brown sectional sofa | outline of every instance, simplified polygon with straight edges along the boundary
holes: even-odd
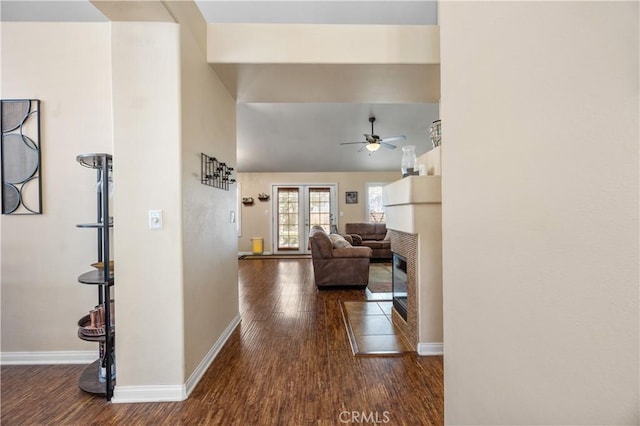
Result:
[[[354,246],[365,246],[372,249],[372,259],[388,260],[392,260],[391,242],[387,235],[386,223],[347,223],[345,226],[345,238]]]
[[[311,249],[315,282],[317,287],[353,286],[366,287],[369,281],[369,266],[372,250],[367,246],[353,247],[338,235],[329,235],[322,227],[314,226],[310,232],[309,241]]]

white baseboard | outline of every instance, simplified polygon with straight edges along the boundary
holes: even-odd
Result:
[[[41,365],[64,364],[89,364],[96,360],[99,356],[98,351],[48,351],[44,352],[4,352],[0,353],[0,365]]]
[[[182,401],[187,398],[184,385],[164,385],[142,386],[122,386],[116,385],[114,389],[114,394],[111,401],[114,403],[130,403],[153,402],[173,402]]]
[[[239,313],[236,316],[226,328],[207,354],[196,368],[189,378],[186,383],[186,395],[189,396],[210,365],[217,356],[222,348],[241,321],[241,317]]]
[[[443,347],[443,343],[439,342],[435,343],[418,343],[417,351],[418,355],[425,356],[431,356],[442,355],[444,354]]]
[[[251,251],[247,252],[238,252],[238,256],[254,255],[255,254]],[[272,252],[268,251],[265,251],[261,254],[264,255],[272,255]]]
[[[168,402],[182,401],[188,398],[188,397],[229,338],[231,334],[240,323],[241,318],[239,313],[226,328],[218,339],[191,375],[185,385],[167,385],[145,386],[115,386],[112,401],[114,403]]]

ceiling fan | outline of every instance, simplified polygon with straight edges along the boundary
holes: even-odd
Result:
[[[379,136],[374,133],[374,128],[375,116],[369,116],[369,121],[371,124],[371,134],[364,134],[365,138],[365,141],[355,142],[348,142],[340,143],[340,145],[357,144],[365,144],[357,151],[359,152],[366,148],[368,151],[373,152],[378,150],[382,146],[388,149],[394,149],[397,147],[389,143],[390,142],[405,140],[406,136],[402,135],[384,138],[380,138]]]

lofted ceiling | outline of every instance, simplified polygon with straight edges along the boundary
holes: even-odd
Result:
[[[242,164],[246,170],[261,172],[273,171],[273,164],[278,164],[278,171],[289,172],[310,171],[367,171],[400,170],[402,151],[401,146],[414,145],[424,153],[429,145],[428,138],[428,127],[432,123],[424,118],[437,116],[437,104],[360,104],[338,103],[252,103],[237,105],[238,123],[252,122],[250,126],[239,126],[238,131],[238,164]],[[364,133],[371,134],[371,124],[368,120],[369,114],[377,116],[374,125],[375,133],[382,138],[404,135],[408,138],[405,142],[396,144],[398,148],[391,150],[384,147],[372,153],[365,149],[358,152],[363,145],[339,145],[340,142],[357,142],[365,140]],[[256,152],[261,152],[260,157],[256,157]]]
[[[430,149],[428,127],[438,116],[437,97],[431,96],[393,96],[400,91],[419,93],[430,88],[416,86],[412,80],[419,73],[437,74],[437,78],[428,77],[431,85],[439,86],[439,70],[400,66],[343,67],[328,65],[316,68],[314,77],[323,84],[308,84],[309,90],[298,90],[294,96],[281,96],[288,90],[280,84],[286,79],[278,76],[282,69],[219,65],[214,67],[237,100],[237,169],[242,172],[366,171],[398,170],[402,154],[400,146],[415,145],[418,156]],[[266,23],[432,25],[437,24],[437,1],[267,1],[225,1],[201,0],[196,2],[207,23]],[[107,18],[87,0],[57,1],[1,1],[0,18],[4,21],[107,22]],[[408,138],[394,150],[381,149],[373,153],[364,150],[358,152],[360,145],[340,146],[340,142],[360,141],[371,129],[368,116],[376,115],[375,132],[382,137],[404,135]],[[289,66],[287,77],[309,75]]]

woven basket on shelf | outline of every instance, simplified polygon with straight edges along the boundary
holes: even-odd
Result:
[[[95,262],[97,263],[92,263],[91,266],[97,269],[101,270],[105,269],[104,268],[103,262]],[[114,261],[112,260],[110,261],[109,262],[109,268],[110,272],[113,272],[114,270]]]

